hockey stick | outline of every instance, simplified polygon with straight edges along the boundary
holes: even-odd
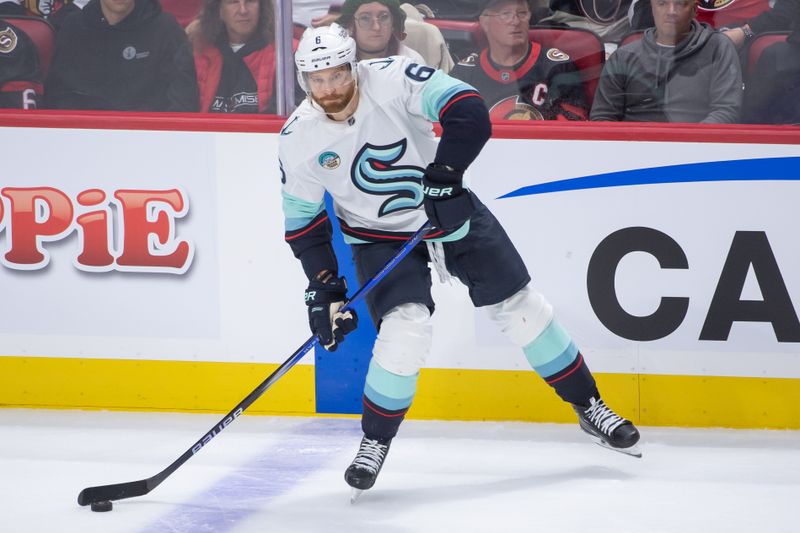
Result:
[[[77,497],[79,505],[84,506],[97,502],[118,500],[148,494],[226,428],[263,394],[270,387],[292,368],[318,341],[317,336],[312,336],[255,389],[237,405],[198,441],[169,466],[157,474],[149,478],[136,481],[84,488]],[[357,291],[342,309],[342,312],[347,311],[364,298],[368,292],[388,274],[422,239],[431,228],[430,223],[425,223],[380,270]]]

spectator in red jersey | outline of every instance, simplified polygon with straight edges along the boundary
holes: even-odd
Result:
[[[585,92],[579,72],[567,54],[556,48],[545,49],[538,43],[529,41],[528,23],[532,15],[526,0],[488,0],[479,17],[480,25],[490,45],[479,54],[473,54],[455,66],[450,75],[469,83],[481,93],[493,119],[552,120],[586,120],[588,116],[588,106]]]
[[[36,46],[29,36],[12,24],[0,18],[0,108],[36,109],[39,105],[43,94],[42,78]]]
[[[188,31],[198,33],[192,37],[200,98],[200,111],[222,113],[276,113],[275,84],[276,64],[274,38],[274,16],[271,0],[205,0],[199,21],[199,27]],[[299,92],[295,100],[300,101],[305,95]]]

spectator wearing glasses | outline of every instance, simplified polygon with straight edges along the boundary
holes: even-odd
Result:
[[[655,27],[645,31],[642,39],[620,48],[606,61],[595,97],[591,113],[591,120],[618,121],[733,123],[738,120],[742,99],[742,79],[739,59],[734,46],[728,38],[695,20],[696,0],[651,0]]]
[[[540,44],[529,39],[528,26],[531,15],[529,4],[524,0],[487,0],[480,15],[479,22],[488,42],[488,47],[477,54],[473,54],[455,66],[450,74],[478,89],[490,110],[490,116],[497,120],[586,120],[588,116],[588,106],[585,92],[580,75],[567,53],[555,48],[545,48]]]
[[[406,37],[405,28],[406,13],[400,8],[399,0],[346,0],[342,6],[341,13],[338,23],[347,29],[356,42],[357,48],[357,60],[380,58],[396,55],[406,56],[421,64],[426,62],[418,52],[401,43]]]

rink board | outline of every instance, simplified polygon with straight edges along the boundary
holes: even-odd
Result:
[[[0,316],[0,405],[69,408],[227,412],[308,338],[305,310],[299,298],[306,281],[284,241],[276,144],[278,122],[99,115],[79,122],[66,114],[9,114],[0,115],[0,142],[6,154],[0,188],[0,282],[4,302]],[[562,126],[546,124],[520,128],[501,125],[471,170],[471,186],[503,223],[530,268],[535,287],[547,296],[597,377],[603,396],[627,417],[653,425],[800,428],[800,332],[795,326],[800,290],[800,253],[795,232],[800,225],[800,132],[790,129]],[[409,416],[433,419],[571,421],[575,416],[529,368],[520,351],[503,339],[458,285],[435,285],[434,347]],[[254,413],[358,413],[364,372],[374,334],[363,312],[362,328],[338,353],[308,356],[248,411]],[[345,274],[352,270],[346,247],[336,245]],[[47,146],[47,157],[31,157],[35,146]]]

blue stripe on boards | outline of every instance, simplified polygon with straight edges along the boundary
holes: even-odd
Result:
[[[368,366],[377,332],[371,320],[364,299],[354,307],[359,318],[358,328],[347,336],[336,352],[328,352],[318,344],[315,348],[315,376],[316,412],[324,413],[361,414],[363,406],[362,398]],[[344,242],[338,221],[334,214],[331,198],[326,193],[326,204],[333,227],[333,245],[339,264],[339,273],[347,279],[350,297],[359,288],[350,246]]]
[[[800,180],[800,157],[782,157],[778,158],[750,159],[696,163],[639,169],[601,174],[555,181],[522,187],[499,197],[504,198],[577,190],[625,186],[676,183],[735,181],[779,181]]]

